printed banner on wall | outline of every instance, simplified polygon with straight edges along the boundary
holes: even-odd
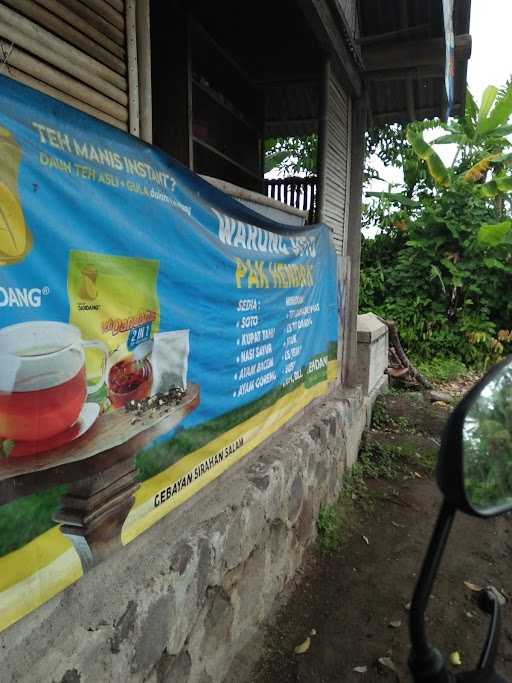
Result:
[[[130,542],[271,435],[314,398],[324,393],[336,373],[338,317],[336,258],[326,226],[299,230],[272,222],[220,192],[158,150],[69,107],[0,76],[0,631],[54,596],[111,553]]]

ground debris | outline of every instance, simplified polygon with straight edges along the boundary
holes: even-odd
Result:
[[[462,662],[460,654],[458,651],[453,651],[449,656],[449,661],[450,665],[455,666],[461,666]]]
[[[294,652],[297,654],[303,654],[307,652],[310,649],[311,641],[310,637],[308,636],[305,641],[298,645],[294,648]]]
[[[395,665],[393,660],[388,656],[378,658],[377,663],[377,669],[383,673],[387,671],[392,671],[396,676],[398,681],[398,673]]]

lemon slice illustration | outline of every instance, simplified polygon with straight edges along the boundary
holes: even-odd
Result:
[[[30,250],[32,245],[31,234],[26,225],[17,191],[17,179],[22,153],[19,145],[12,136],[10,132],[4,128],[0,127],[0,266],[13,264],[22,260]]]
[[[82,277],[79,295],[84,299],[92,301],[96,299],[98,295],[96,282],[97,276],[97,271],[92,265],[87,265],[82,269],[81,274]]]
[[[0,182],[0,264],[5,265],[9,265],[17,262],[23,259],[31,248],[31,237],[25,223],[19,200],[4,183]]]

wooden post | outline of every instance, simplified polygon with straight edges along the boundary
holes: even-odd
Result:
[[[345,355],[345,339],[348,327],[347,323],[348,299],[350,276],[350,258],[337,255],[337,274],[338,296],[338,338],[337,361],[337,375],[336,384],[342,384],[344,380],[344,371],[343,362]]]
[[[129,126],[129,130],[132,135],[139,137],[140,132],[139,89],[138,63],[137,52],[137,40],[135,0],[126,0],[126,42],[128,65],[128,86]]]
[[[367,113],[364,98],[353,100],[352,107],[350,183],[350,197],[348,222],[346,238],[345,255],[349,260],[350,274],[347,291],[347,306],[345,311],[346,321],[346,335],[343,341],[343,374],[344,384],[349,387],[357,386],[357,324],[361,244],[361,220],[363,173],[365,154],[365,137]]]
[[[327,108],[329,75],[329,62],[325,59],[322,71],[321,78],[320,109],[319,113],[318,134],[317,183],[316,208],[315,220],[318,222],[324,222],[324,188],[326,171],[327,119]]]
[[[151,69],[151,48],[150,15],[149,0],[138,0],[136,4],[137,57],[138,61],[138,70],[140,129],[140,135],[141,139],[148,143],[152,143],[152,91],[151,80],[152,76]]]

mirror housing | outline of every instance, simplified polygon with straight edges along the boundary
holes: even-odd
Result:
[[[468,497],[465,484],[464,451],[464,428],[468,414],[482,395],[483,390],[504,375],[505,370],[509,367],[512,374],[512,355],[493,367],[466,395],[456,407],[449,418],[444,431],[440,448],[437,466],[437,481],[447,503],[464,512],[475,516],[487,518],[504,513],[512,509],[512,489],[510,499],[500,504],[490,505],[483,508],[475,506]]]

